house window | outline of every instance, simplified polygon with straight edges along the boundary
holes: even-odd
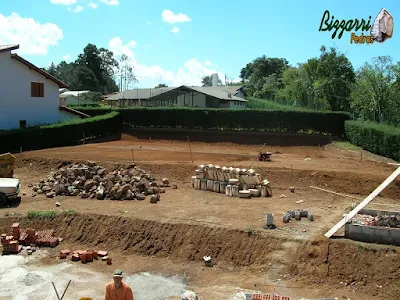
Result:
[[[31,97],[38,97],[43,98],[44,96],[44,83],[31,82]]]
[[[26,122],[27,124],[26,120],[20,120],[19,122],[21,130],[22,128],[26,128]]]

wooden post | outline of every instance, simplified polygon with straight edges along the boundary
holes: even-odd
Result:
[[[192,153],[191,147],[190,143],[189,136],[187,136],[187,139],[189,146],[191,158],[192,163],[194,163]]]
[[[134,162],[134,154],[133,149],[131,149],[132,157],[132,162]]]
[[[20,148],[20,152],[21,156],[23,151],[22,150],[22,145]]]

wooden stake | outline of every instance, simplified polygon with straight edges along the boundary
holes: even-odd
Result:
[[[340,193],[339,193],[332,191],[328,190],[313,186],[310,186],[310,188],[315,189],[329,193],[330,193],[341,196],[346,197],[352,198],[353,199],[362,200],[362,198],[355,197],[353,196]]]
[[[192,153],[191,147],[190,143],[189,136],[187,136],[187,139],[189,146],[191,158],[192,163],[194,163]]]

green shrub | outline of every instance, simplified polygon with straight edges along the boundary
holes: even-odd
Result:
[[[0,153],[18,151],[21,147],[25,150],[32,150],[55,147],[74,145],[81,143],[84,135],[87,140],[112,134],[120,130],[121,124],[120,114],[117,112],[112,112],[107,114],[90,118],[73,120],[65,122],[48,125],[30,127],[23,129],[17,129],[0,132]]]
[[[105,109],[103,108],[83,108],[79,110],[92,116],[99,115],[113,111],[120,111],[123,125],[136,128],[179,128],[190,129],[223,130],[262,131],[279,132],[308,133],[338,135],[339,136],[344,135],[344,121],[350,119],[350,114],[343,112],[326,112],[295,109],[297,110],[285,109],[268,110],[262,109],[250,109],[246,110],[238,109],[204,109],[198,108],[136,107]]]
[[[345,122],[345,134],[347,139],[353,144],[361,147],[364,149],[376,154],[391,158],[397,161],[400,161],[400,128],[368,121],[355,121],[349,120]]]
[[[56,217],[57,216],[57,212],[53,211],[28,211],[28,218],[31,219],[35,219],[33,218],[40,219],[52,219]]]

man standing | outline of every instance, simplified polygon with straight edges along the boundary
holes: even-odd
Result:
[[[129,285],[124,282],[122,282],[123,275],[121,270],[116,270],[113,275],[113,282],[108,283],[106,286],[105,300],[134,300],[134,297],[131,289]]]

